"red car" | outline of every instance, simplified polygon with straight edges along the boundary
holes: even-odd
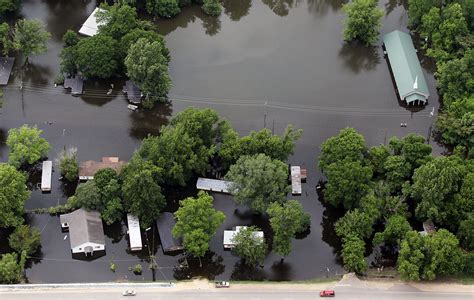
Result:
[[[320,297],[335,297],[335,291],[333,290],[325,290],[320,292]]]

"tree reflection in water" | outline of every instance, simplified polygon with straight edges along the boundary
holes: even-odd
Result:
[[[223,263],[223,258],[212,251],[208,251],[204,257],[200,259],[190,256],[187,257],[187,259],[182,258],[179,260],[180,264],[179,266],[175,266],[173,275],[175,279],[179,280],[183,280],[188,279],[195,277],[202,277],[207,278],[210,280],[214,280],[216,276],[224,272],[225,267]],[[184,266],[186,261],[187,261],[188,266]],[[202,266],[199,264],[202,263]]]
[[[379,47],[375,46],[371,46],[367,47],[361,43],[355,42],[350,42],[343,45],[339,52],[339,57],[343,59],[344,66],[351,71],[357,74],[361,71],[369,71],[374,69],[380,62]]]
[[[250,9],[252,5],[252,0],[238,0],[240,1],[232,0],[222,0],[222,4],[224,8],[224,13],[229,16],[229,18],[233,21],[238,21],[243,17],[249,14]]]
[[[317,15],[322,16],[326,15],[328,12],[330,8],[332,12],[335,12],[341,9],[343,4],[347,3],[349,1],[345,0],[307,0],[308,7],[308,11],[309,11]]]
[[[291,9],[298,6],[298,4],[302,1],[300,0],[262,0],[262,2],[266,5],[277,15],[283,17],[288,15],[290,10]]]

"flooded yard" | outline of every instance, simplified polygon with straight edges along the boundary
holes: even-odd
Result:
[[[85,96],[73,97],[61,87],[54,87],[54,80],[59,70],[59,54],[63,46],[61,39],[67,29],[77,30],[96,6],[96,1],[24,0],[21,13],[23,17],[41,19],[52,34],[47,54],[30,57],[30,66],[21,70],[22,59],[18,58],[9,84],[4,90],[4,101],[0,121],[0,153],[3,161],[7,161],[8,153],[5,142],[8,129],[26,124],[37,124],[52,147],[48,158],[54,160],[64,147],[77,146],[79,160],[98,160],[103,156],[116,156],[128,161],[146,134],[158,134],[160,127],[168,122],[172,116],[190,106],[214,108],[242,134],[267,127],[280,135],[288,123],[305,130],[288,162],[308,168],[308,180],[303,185],[303,195],[292,197],[300,202],[312,217],[311,232],[294,240],[292,253],[281,264],[279,255],[270,253],[266,258],[264,267],[251,270],[239,264],[239,258],[222,248],[223,231],[237,225],[256,224],[268,235],[269,221],[235,204],[229,195],[215,194],[215,207],[225,213],[226,219],[210,243],[211,253],[204,259],[202,269],[198,261],[189,260],[190,268],[178,269],[180,256],[163,255],[155,227],[142,236],[147,247],[137,253],[129,251],[126,223],[105,226],[106,240],[106,255],[90,261],[72,259],[68,240],[61,231],[59,218],[46,215],[28,214],[28,222],[43,232],[41,253],[30,262],[26,272],[29,282],[93,282],[123,280],[142,281],[184,279],[200,275],[215,279],[300,280],[341,274],[343,270],[336,254],[340,246],[331,225],[342,213],[326,207],[319,201],[315,187],[322,176],[317,169],[316,161],[321,143],[344,127],[352,126],[365,135],[368,145],[385,144],[392,135],[402,136],[414,131],[427,137],[436,117],[430,117],[431,108],[439,106],[431,64],[420,57],[431,95],[428,105],[419,111],[411,112],[399,103],[380,41],[376,47],[368,48],[342,42],[342,0],[223,0],[224,12],[219,18],[205,16],[197,6],[186,7],[175,19],[157,21],[159,32],[164,35],[171,54],[170,73],[174,81],[169,104],[162,104],[149,111],[130,111],[121,90],[123,78],[99,82],[87,81],[84,88]],[[62,183],[57,169],[53,171],[52,193],[43,194],[37,187],[42,171],[31,172],[30,185],[33,192],[26,204],[27,210],[64,203],[74,192],[75,186]],[[386,11],[380,36],[397,29],[406,31],[407,17],[403,1],[381,0],[378,5]],[[189,188],[164,190],[168,201],[167,211],[175,211],[178,200],[197,192],[192,181]],[[127,268],[138,263],[143,264],[143,275],[135,275]],[[155,256],[159,267],[154,274],[148,268],[150,255]],[[115,91],[109,96],[105,93],[113,83]],[[114,273],[109,268],[111,261],[118,266]],[[434,144],[434,154],[444,150]],[[401,121],[409,125],[405,128],[400,126]]]

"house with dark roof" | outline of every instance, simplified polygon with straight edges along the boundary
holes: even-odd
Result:
[[[61,229],[69,231],[69,236],[71,251],[74,254],[84,253],[86,256],[95,254],[93,252],[105,251],[105,238],[101,216],[99,212],[95,211],[87,211],[83,209],[79,209],[67,214],[60,215]]]
[[[419,61],[416,52],[413,42],[409,34],[398,30],[395,30],[383,37],[383,42],[397,88],[398,93],[401,101],[405,101],[409,105],[426,104],[430,95],[426,81]]]
[[[166,253],[174,252],[183,250],[182,239],[180,238],[177,239],[172,236],[172,230],[176,223],[173,213],[167,212],[163,212],[165,213],[161,213],[156,222],[163,252]]]

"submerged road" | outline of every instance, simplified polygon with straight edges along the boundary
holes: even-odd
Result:
[[[272,289],[270,284],[266,284],[264,287],[260,288],[214,289],[198,290],[200,289],[192,289],[180,290],[172,288],[167,289],[145,288],[136,288],[137,295],[133,297],[125,297],[121,294],[124,288],[90,289],[62,289],[40,290],[16,290],[0,292],[0,300],[82,300],[86,299],[91,300],[113,300],[118,299],[143,300],[281,300],[310,300],[319,299],[318,290],[297,290],[290,287],[287,289]],[[429,292],[419,291],[413,288],[406,290],[391,290],[363,289],[343,286],[339,287],[335,286],[336,295],[335,299],[360,300],[364,299],[371,300],[388,300],[433,299],[474,300],[474,292],[472,286],[466,286],[466,289],[458,292]]]

